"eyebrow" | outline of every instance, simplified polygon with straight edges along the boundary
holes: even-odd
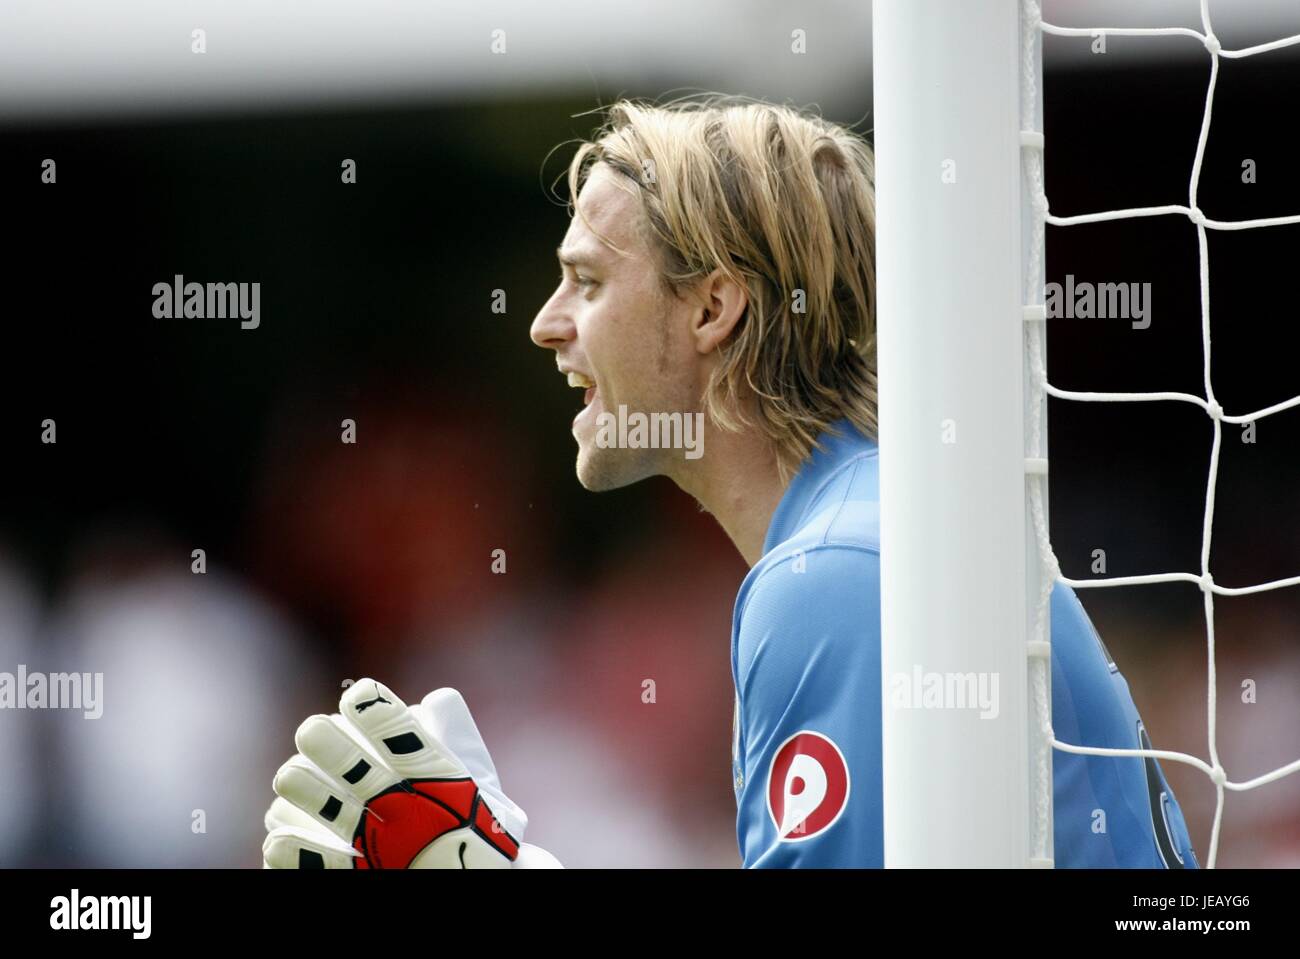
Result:
[[[556,255],[561,264],[573,267],[582,266],[596,266],[601,264],[602,260],[599,256],[577,250],[567,250],[562,246],[556,248]]]

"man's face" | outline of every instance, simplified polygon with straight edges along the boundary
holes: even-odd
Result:
[[[662,289],[658,261],[646,238],[639,201],[619,175],[602,163],[595,165],[578,198],[577,209],[559,251],[562,273],[559,286],[535,318],[529,334],[538,346],[555,350],[559,369],[583,390],[583,408],[573,422],[572,431],[578,444],[577,476],[585,488],[595,491],[614,489],[656,474],[671,474],[684,463],[682,450],[603,448],[597,444],[598,418],[605,412],[616,418],[622,405],[627,413],[686,412],[698,409],[700,360],[690,338],[692,306]],[[608,238],[623,254],[608,247],[596,233]]]

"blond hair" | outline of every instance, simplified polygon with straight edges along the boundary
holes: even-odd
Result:
[[[659,105],[623,99],[606,108],[604,122],[590,141],[581,141],[567,171],[571,208],[595,163],[604,163],[637,185],[644,218],[660,256],[663,282],[674,294],[718,269],[748,292],[748,310],[724,345],[704,395],[705,412],[724,430],[755,426],[772,441],[784,479],[812,452],[819,434],[845,416],[867,435],[877,435],[877,409],[874,247],[874,151],[859,134],[822,118],[789,107],[713,94]],[[739,398],[753,396],[757,423],[751,423]]]

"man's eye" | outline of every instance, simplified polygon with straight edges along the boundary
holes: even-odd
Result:
[[[565,270],[561,272],[559,279],[561,285],[571,282],[578,288],[580,292],[587,293],[599,285],[599,282],[591,277],[574,271]]]

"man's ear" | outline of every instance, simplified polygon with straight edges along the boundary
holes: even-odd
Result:
[[[748,295],[745,288],[718,269],[702,280],[697,290],[701,300],[700,311],[696,314],[691,331],[697,351],[701,354],[711,353],[727,340],[744,314],[748,306]]]

